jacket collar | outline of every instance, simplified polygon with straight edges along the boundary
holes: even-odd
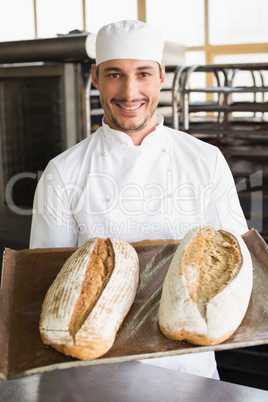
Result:
[[[104,118],[103,117],[102,126],[102,133],[106,140],[119,144],[125,145],[131,147],[135,147],[131,138],[125,133],[121,131],[112,129],[104,122]],[[164,120],[162,116],[161,115],[157,113],[157,125],[154,131],[153,131],[146,136],[139,147],[141,147],[147,144],[154,143],[154,142],[163,141],[163,135],[164,137],[163,131],[162,129]]]

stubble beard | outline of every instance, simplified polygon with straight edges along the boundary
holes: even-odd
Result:
[[[140,131],[144,128],[146,127],[147,123],[151,120],[155,113],[157,108],[158,100],[156,101],[157,100],[152,101],[151,107],[150,108],[144,117],[144,121],[139,124],[128,125],[126,126],[120,123],[117,118],[113,114],[111,109],[107,101],[101,97],[100,96],[100,101],[105,113],[105,115],[112,123],[118,130],[123,131],[127,133],[131,133]],[[111,103],[119,103],[126,100],[116,100],[111,100]],[[148,102],[148,100],[142,99],[142,102]],[[131,120],[131,117],[129,117],[129,120]]]

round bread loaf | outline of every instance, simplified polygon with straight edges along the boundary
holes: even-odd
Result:
[[[164,281],[159,310],[159,325],[163,334],[172,340],[185,340],[196,345],[213,345],[223,342],[235,332],[243,319],[248,307],[253,285],[252,264],[250,254],[241,236],[232,231],[216,230],[210,227],[192,229],[184,238],[178,247],[172,261]]]
[[[39,327],[43,342],[68,355],[81,359],[92,359],[102,356],[112,347],[118,330],[134,300],[138,284],[139,272],[138,256],[134,248],[126,242],[118,239],[107,239],[95,238],[89,240],[74,252],[64,265],[49,289],[46,295],[42,308]]]

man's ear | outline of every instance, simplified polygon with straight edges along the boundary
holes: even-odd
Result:
[[[161,67],[162,73],[160,81],[160,89],[162,89],[164,85],[165,81],[165,67],[163,64]]]
[[[99,80],[97,75],[96,66],[95,64],[92,64],[91,69],[91,78],[92,82],[96,89],[99,89]]]

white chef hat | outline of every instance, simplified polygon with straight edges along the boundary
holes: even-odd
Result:
[[[124,21],[120,21],[103,26],[98,32],[96,40],[96,65],[109,60],[118,59],[152,60],[161,64],[164,44],[164,38],[162,34],[153,27],[138,20],[126,20]]]

